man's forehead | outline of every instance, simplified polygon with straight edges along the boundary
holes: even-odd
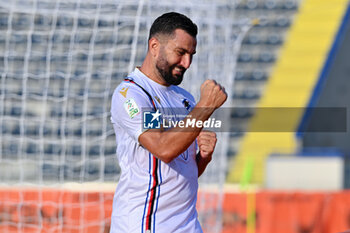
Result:
[[[196,46],[197,42],[196,39],[185,31],[181,29],[176,29],[173,34],[174,34],[170,39],[169,37],[169,42],[173,43],[175,47],[179,49],[183,49],[191,53],[195,53],[196,51]]]

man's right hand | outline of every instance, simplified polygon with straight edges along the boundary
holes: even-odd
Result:
[[[212,108],[216,109],[220,107],[226,101],[227,97],[224,87],[223,87],[214,80],[206,80],[201,86],[201,92],[200,99],[198,103],[199,105],[197,106]]]

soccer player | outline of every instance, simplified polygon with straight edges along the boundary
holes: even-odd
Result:
[[[121,176],[114,197],[110,232],[136,233],[195,233],[202,232],[197,216],[196,205],[198,186],[198,177],[202,174],[212,157],[216,142],[216,136],[214,132],[202,131],[201,127],[196,125],[190,129],[178,126],[165,131],[163,127],[148,129],[144,129],[142,108],[148,108],[153,110],[151,122],[156,122],[160,117],[163,108],[180,108],[188,113],[183,121],[206,121],[214,111],[226,101],[227,97],[224,88],[213,80],[206,80],[201,86],[200,100],[196,104],[192,95],[182,88],[178,87],[182,80],[185,72],[190,66],[193,56],[196,52],[196,44],[197,26],[187,17],[179,13],[171,12],[158,17],[151,26],[148,44],[148,51],[141,67],[137,67],[115,90],[112,98],[111,117],[116,137],[118,162],[121,168]]]

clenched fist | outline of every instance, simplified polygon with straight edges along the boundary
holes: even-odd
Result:
[[[201,103],[201,106],[211,108],[217,109],[218,108],[226,101],[227,97],[224,87],[223,87],[215,81],[213,80],[206,80],[201,86],[201,94],[199,102]]]
[[[206,161],[211,161],[212,155],[216,145],[217,140],[215,132],[207,131],[201,131],[198,136],[197,139],[197,141],[200,152],[199,154],[200,158]]]

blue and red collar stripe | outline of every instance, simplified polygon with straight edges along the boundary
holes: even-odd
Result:
[[[124,81],[132,83],[136,85],[144,91],[149,98],[152,104],[155,111],[156,111],[157,108],[156,107],[155,102],[154,102],[152,97],[148,91],[147,91],[140,85],[133,80],[129,78],[125,78]]]

